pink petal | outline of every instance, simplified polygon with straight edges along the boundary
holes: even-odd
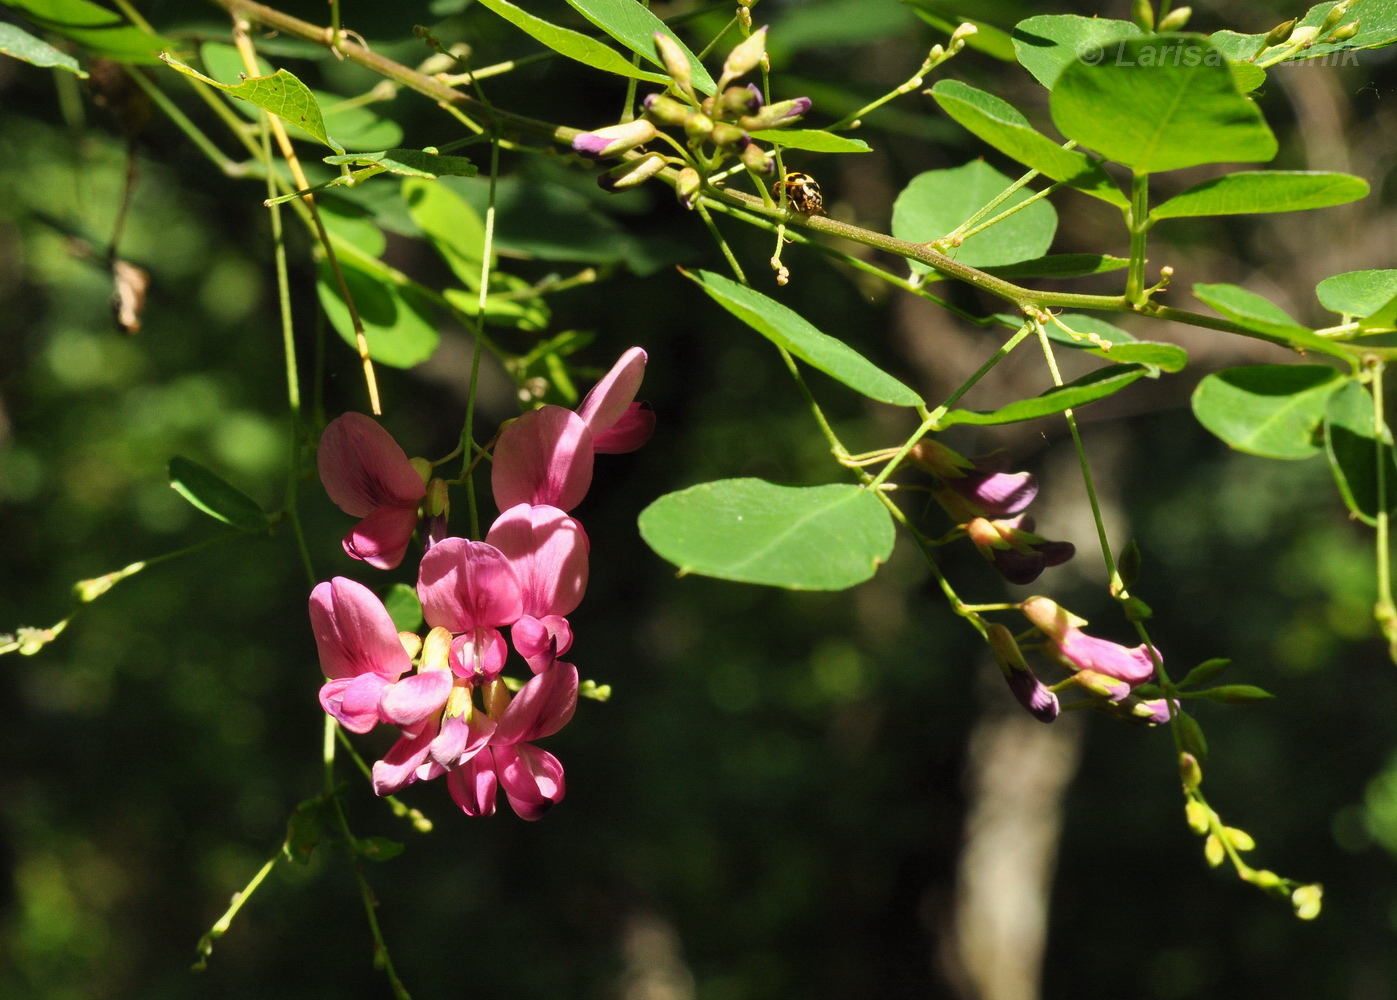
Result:
[[[436,726],[429,724],[417,735],[405,734],[398,739],[381,760],[375,762],[372,769],[372,783],[376,794],[382,796],[395,793],[417,779],[416,770],[425,761],[430,744],[437,734]]]
[[[524,614],[536,617],[568,614],[580,604],[587,584],[589,542],[581,524],[556,507],[519,504],[503,512],[489,530],[486,539],[509,559],[522,590]]]
[[[529,664],[535,674],[541,673],[552,665],[556,658],[565,654],[572,645],[573,635],[566,619],[555,614],[539,619],[525,615],[511,627],[511,636],[516,650]]]
[[[457,637],[452,642],[449,661],[452,670],[457,676],[482,683],[494,680],[502,671],[508,656],[508,647],[502,634],[495,628],[481,628]]]
[[[371,418],[351,411],[329,422],[322,435],[317,452],[317,463],[322,483],[333,502],[351,516],[364,517],[381,507],[415,505],[425,494],[425,485],[401,448],[387,431]]]
[[[647,355],[643,349],[635,347],[626,351],[602,380],[598,382],[588,394],[577,411],[593,434],[599,434],[612,428],[631,405],[638,391],[644,375]]]
[[[497,627],[510,624],[522,614],[522,599],[518,582],[508,560],[493,545],[457,538],[448,538],[436,544],[424,555],[420,565],[418,590],[426,622],[432,626],[442,626],[457,634],[481,627]]]
[[[453,680],[451,673],[444,670],[430,670],[406,677],[384,690],[379,706],[385,719],[400,726],[411,727],[443,709],[451,692]]]
[[[417,524],[417,507],[413,506],[383,506],[357,523],[343,539],[343,549],[352,558],[359,559],[378,569],[394,569],[401,563]]]
[[[560,661],[527,682],[515,696],[499,720],[491,745],[497,747],[532,741],[552,735],[564,727],[574,714],[578,693],[578,672],[574,665]]]
[[[656,416],[652,408],[646,403],[632,403],[614,425],[604,431],[593,433],[593,449],[595,454],[620,454],[636,450],[645,444],[653,433],[656,423]]]
[[[320,688],[319,698],[322,708],[348,730],[360,734],[369,732],[381,719],[378,706],[381,695],[390,682],[380,674],[370,672],[351,678],[339,678],[328,681]]]
[[[1083,670],[1090,670],[1123,681],[1132,686],[1147,682],[1154,676],[1155,666],[1145,645],[1129,648],[1116,643],[1086,635],[1074,627],[1068,629],[1066,635],[1059,645],[1062,655]]]
[[[411,668],[411,660],[402,646],[391,618],[380,600],[365,586],[347,578],[337,577],[316,586],[310,598],[309,611],[323,673],[328,678],[343,678],[373,672],[393,680]]]
[[[447,769],[456,767],[473,757],[487,745],[495,729],[495,722],[482,713],[477,712],[472,715],[472,721],[468,724],[463,715],[452,716],[443,721],[439,735],[433,740],[429,748],[429,758]]]
[[[499,781],[513,810],[524,820],[533,821],[539,819],[564,797],[565,787],[563,768],[557,758],[545,751],[526,743],[517,746],[498,748],[494,750]]]
[[[447,785],[452,798],[468,816],[491,816],[495,812],[497,796],[497,777],[492,753],[488,750],[473,757],[447,775]]]
[[[492,471],[492,489],[497,508],[503,511],[522,503],[554,506],[568,511],[581,502],[591,482],[593,463],[591,433],[583,419],[573,412],[554,405],[547,405],[524,414],[504,429],[495,447]]]

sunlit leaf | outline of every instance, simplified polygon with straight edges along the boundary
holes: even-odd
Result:
[[[1192,409],[1200,424],[1237,450],[1265,457],[1294,460],[1308,458],[1321,450],[1315,434],[1324,418],[1330,396],[1348,381],[1332,367],[1312,365],[1257,365],[1229,369],[1209,375],[1201,381],[1192,396]]]
[[[564,56],[607,73],[664,84],[669,82],[667,76],[638,68],[614,49],[601,42],[573,30],[555,25],[524,10],[505,0],[477,0],[481,5],[507,20],[542,44]]]
[[[1366,317],[1372,315],[1397,296],[1397,269],[1375,269],[1348,272],[1323,279],[1316,287],[1316,294],[1321,304],[1332,312],[1360,317]]]
[[[1019,22],[1013,30],[1013,43],[1018,60],[1043,86],[1052,89],[1062,71],[1081,57],[1101,61],[1122,40],[1140,36],[1140,30],[1133,22],[1066,14],[1034,16]]]
[[[1147,374],[1149,370],[1139,364],[1107,366],[1062,386],[1053,388],[1038,396],[1012,403],[993,411],[951,410],[941,418],[938,426],[944,428],[955,424],[994,425],[1021,421],[1057,414],[1071,408],[1077,408],[1115,393]]]
[[[1156,207],[1151,213],[1151,218],[1165,218],[1287,212],[1328,207],[1358,200],[1368,195],[1369,185],[1361,178],[1341,173],[1310,171],[1246,171],[1229,174],[1200,183]]]
[[[1126,268],[1130,261],[1126,258],[1097,254],[1075,253],[1071,254],[1054,254],[1006,265],[990,265],[980,268],[987,272],[1004,278],[1068,278],[1112,272]]]
[[[327,135],[320,107],[310,89],[284,68],[269,76],[250,77],[236,85],[224,84],[163,53],[160,58],[177,71],[194,78],[254,105],[305,131],[323,144],[337,148]]]
[[[760,141],[790,148],[816,152],[837,153],[857,153],[872,152],[871,148],[865,141],[818,130],[806,129],[770,129],[751,132],[751,137]]]
[[[1184,348],[1169,343],[1138,340],[1126,331],[1095,317],[1083,314],[1068,314],[1058,317],[1062,324],[1074,332],[1085,336],[1078,340],[1053,322],[1044,326],[1049,338],[1056,342],[1115,362],[1152,365],[1170,373],[1180,371],[1187,365],[1188,355]],[[1104,348],[1089,337],[1094,334],[1095,340],[1110,346]]]
[[[410,368],[430,358],[439,341],[439,334],[433,317],[431,304],[410,288],[402,287],[384,277],[361,270],[346,259],[341,259],[342,272],[363,325],[370,358],[390,367]],[[357,351],[356,337],[349,311],[328,263],[322,263],[318,275],[317,292],[327,318],[346,343]]]
[[[716,84],[700,60],[664,22],[635,0],[568,0],[568,3],[594,24],[612,37],[657,66],[664,66],[654,43],[654,33],[662,32],[676,43],[688,58],[693,85],[704,94],[713,94]]]
[[[212,517],[242,531],[257,532],[266,530],[269,525],[268,517],[257,504],[243,492],[207,468],[181,456],[170,459],[168,471],[171,486],[192,505]]]
[[[1390,0],[1359,0],[1351,5],[1341,23],[1345,25],[1357,21],[1358,29],[1353,37],[1340,42],[1333,42],[1320,39],[1310,46],[1291,55],[1289,59],[1306,60],[1348,50],[1380,48],[1397,42],[1397,4]],[[1252,57],[1265,37],[1265,32],[1247,35],[1224,29],[1212,35],[1211,40],[1233,58],[1246,59]],[[1298,22],[1297,27],[1318,27],[1336,3],[1331,0],[1310,8]]]

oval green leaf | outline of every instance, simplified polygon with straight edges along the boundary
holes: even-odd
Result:
[[[1334,341],[1316,335],[1310,330],[1300,325],[1279,307],[1262,297],[1238,286],[1224,283],[1212,284],[1199,283],[1193,286],[1193,294],[1228,319],[1275,342],[1298,349],[1318,351],[1347,359],[1352,356]]]
[[[1376,269],[1349,272],[1326,278],[1316,286],[1316,294],[1321,304],[1332,312],[1368,318],[1397,296],[1397,269]]]
[[[680,572],[799,590],[842,590],[869,579],[891,554],[896,534],[888,511],[873,493],[854,485],[838,484],[810,487],[785,487],[750,478],[706,483],[660,497],[639,515],[640,534],[656,553],[680,568]]]
[[[1019,22],[1013,30],[1013,45],[1019,62],[1044,86],[1051,90],[1061,72],[1078,59],[1081,54],[1104,54],[1123,39],[1138,37],[1142,32],[1133,22],[1075,15],[1040,15]]]
[[[0,53],[40,67],[54,67],[66,70],[85,79],[89,74],[81,69],[76,59],[28,33],[13,24],[0,23]]]
[[[1201,35],[1158,34],[1121,41],[1095,65],[1078,59],[1062,71],[1054,86],[1049,107],[1059,132],[1108,158],[1143,173],[1173,170],[1207,163],[1268,161],[1276,155],[1277,142],[1256,104],[1241,94],[1225,57]]]
[[[1238,705],[1255,703],[1260,701],[1271,700],[1274,696],[1260,687],[1249,685],[1226,685],[1192,692],[1189,696],[1200,698],[1217,703]]]
[[[1363,0],[1353,5],[1343,19],[1342,24],[1357,22],[1358,30],[1352,37],[1340,42],[1320,41],[1290,56],[1286,61],[1312,59],[1342,51],[1383,47],[1397,41],[1397,5],[1388,0]],[[1232,31],[1219,31],[1212,36],[1212,40],[1226,51],[1232,58],[1243,59],[1252,57],[1265,37],[1265,32],[1245,36]],[[1327,0],[1311,7],[1296,26],[1318,27],[1335,4],[1332,0]]]
[[[1264,457],[1291,460],[1306,459],[1321,450],[1315,438],[1331,395],[1348,381],[1332,367],[1312,365],[1256,365],[1229,369],[1206,376],[1199,384],[1192,396],[1193,413],[1204,427],[1237,450]]]
[[[664,66],[654,42],[654,35],[659,31],[676,43],[689,62],[692,81],[695,87],[704,94],[713,94],[717,85],[699,59],[665,23],[636,0],[568,0],[569,4],[595,25],[612,37],[657,66]]]
[[[385,607],[397,630],[415,632],[423,623],[423,613],[419,597],[414,587],[402,582],[398,582],[391,585],[383,599]]]
[[[479,289],[485,240],[484,222],[473,206],[445,184],[428,182],[422,179],[410,178],[402,183],[401,194],[411,217],[441,255],[458,279],[471,289]],[[492,257],[492,271],[496,262]]]
[[[901,382],[884,372],[841,341],[822,332],[789,308],[751,288],[709,271],[681,271],[724,308],[778,346],[869,398],[899,406],[916,406],[924,402],[920,396]]]
[[[1129,208],[1129,201],[1098,163],[1079,151],[1066,149],[1033,128],[1026,118],[1011,105],[995,96],[956,80],[941,80],[932,88],[931,94],[946,113],[975,135],[1001,152],[1057,181],[1063,182],[1085,193],[1123,208]]]
[[[1365,197],[1369,191],[1369,184],[1361,178],[1343,173],[1311,171],[1242,171],[1200,183],[1158,206],[1151,213],[1151,218],[1165,218],[1274,213],[1322,208],[1351,202]]]
[[[1203,662],[1190,670],[1188,674],[1177,684],[1178,688],[1182,689],[1206,683],[1221,675],[1231,663],[1231,659],[1223,658],[1214,658]]]
[[[1083,314],[1069,314],[1058,317],[1061,323],[1075,333],[1083,335],[1081,339],[1075,338],[1055,323],[1045,325],[1048,337],[1056,342],[1115,362],[1151,365],[1171,373],[1180,371],[1187,365],[1188,355],[1184,348],[1169,343],[1138,340],[1126,331],[1098,318]],[[1092,334],[1097,340],[1089,339]]]
[[[667,76],[641,69],[607,45],[580,33],[551,23],[525,11],[506,0],[477,0],[480,4],[513,24],[550,49],[566,57],[607,73],[663,84],[670,82]]]
[[[252,104],[299,128],[324,144],[342,152],[327,134],[321,109],[314,95],[307,86],[287,70],[279,69],[275,74],[248,78],[236,85],[224,84],[195,70],[166,53],[162,53],[160,58],[178,72],[196,79]]]
[[[169,461],[168,474],[171,486],[193,506],[220,521],[244,532],[262,532],[270,526],[267,516],[250,497],[207,468],[181,456],[175,456]]]
[[[815,152],[834,153],[862,153],[871,152],[872,148],[863,140],[850,138],[819,130],[809,129],[769,129],[750,132],[751,137],[761,141],[789,148]]]
[[[1325,416],[1325,451],[1339,492],[1353,514],[1370,525],[1375,525],[1378,510],[1377,467],[1379,451],[1374,431],[1373,399],[1358,382],[1349,381],[1329,398]],[[1392,444],[1389,439],[1381,450],[1385,464],[1386,506],[1390,514],[1397,508],[1397,465],[1394,461]]]
[[[952,410],[945,414],[938,423],[938,430],[955,424],[994,425],[1022,421],[1051,415],[1082,406],[1115,393],[1147,374],[1149,370],[1139,364],[1107,366],[1062,386],[1053,388],[1036,397],[1018,401],[993,411]]]
[[[341,260],[341,269],[363,325],[369,356],[375,361],[395,368],[410,368],[427,360],[437,348],[439,336],[429,302],[411,288],[402,287],[385,277],[356,268],[347,257]],[[348,309],[341,295],[338,282],[327,264],[323,261],[318,274],[317,292],[328,319],[344,341],[357,350],[356,336]]]
[[[1176,714],[1175,719],[1181,741],[1185,749],[1201,761],[1207,760],[1209,752],[1208,743],[1200,725],[1192,716],[1180,709]]]
[[[956,168],[927,171],[914,177],[895,200],[891,231],[899,238],[922,243],[933,241],[949,234],[1012,184],[1011,179],[979,159]],[[1051,246],[1057,223],[1057,213],[1047,200],[1039,200],[990,228],[967,239],[961,246],[948,254],[963,263],[976,267],[1010,264],[1042,257]],[[1032,196],[1029,190],[1019,189],[992,212],[997,215]],[[923,274],[931,269],[913,260],[911,268]]]

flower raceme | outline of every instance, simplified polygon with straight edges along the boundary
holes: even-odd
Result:
[[[1156,671],[1155,661],[1145,644],[1132,648],[1084,634],[1080,628],[1088,623],[1062,608],[1049,598],[1034,596],[1020,604],[1022,612],[1050,641],[1045,651],[1064,668],[1075,674],[1080,684],[1117,702],[1125,698],[1133,688],[1152,680]],[[1163,659],[1156,648],[1154,658]]]
[[[1047,539],[1031,532],[1031,522],[1024,514],[1011,519],[990,521],[982,517],[973,518],[965,527],[966,533],[980,552],[1008,582],[1022,585],[1034,582],[1046,568],[1062,564],[1074,556],[1075,548],[1072,543]]]

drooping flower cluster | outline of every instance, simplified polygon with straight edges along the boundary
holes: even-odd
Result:
[[[468,815],[493,815],[500,788],[520,817],[535,820],[564,797],[563,765],[534,742],[558,732],[574,714],[579,688],[577,668],[561,659],[574,639],[567,618],[583,600],[588,576],[589,542],[581,524],[566,513],[582,501],[590,484],[594,454],[633,451],[650,437],[655,415],[634,400],[644,373],[646,352],[633,347],[574,411],[551,405],[526,413],[501,431],[493,453],[492,488],[500,513],[482,541],[446,536],[432,540],[420,563],[417,590],[429,634],[398,633],[384,604],[367,587],[341,576],[315,587],[309,613],[326,681],[319,694],[323,708],[349,731],[364,734],[381,722],[398,726],[399,738],[372,771],[375,792],[390,795],[409,784],[445,775],[451,796]],[[434,495],[418,472],[431,464],[409,459],[372,419],[350,412],[331,422],[322,437],[319,467],[329,495],[345,511],[363,519],[344,540],[348,555],[385,568],[400,564],[422,512],[437,521],[445,508],[419,510],[419,502]],[[503,674],[511,644],[534,675],[512,695]]]

